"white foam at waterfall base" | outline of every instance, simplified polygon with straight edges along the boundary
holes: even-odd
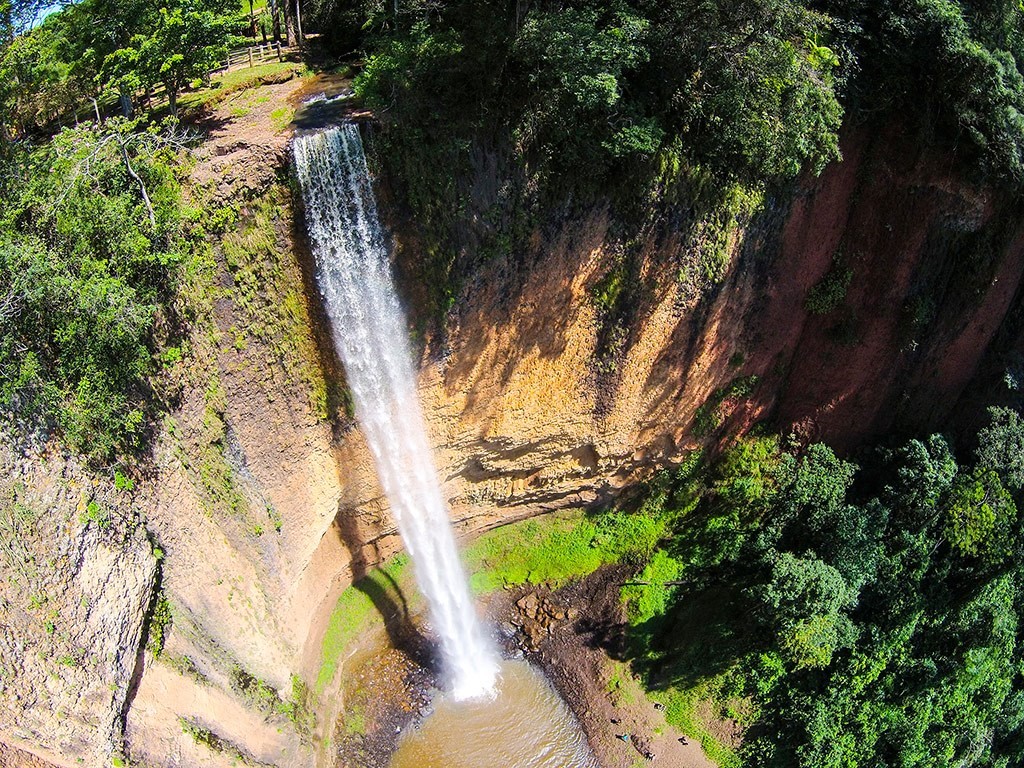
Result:
[[[418,585],[427,600],[431,624],[438,636],[444,667],[455,697],[466,699],[491,692],[498,669],[497,656],[476,615],[436,473],[417,396],[405,321],[395,291],[358,127],[348,124],[313,134],[297,136],[293,143],[295,166],[305,205],[307,227],[316,264],[317,280],[331,324],[333,339],[345,368],[356,411],[404,543],[414,563]]]

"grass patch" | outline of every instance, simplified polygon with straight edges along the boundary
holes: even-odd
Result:
[[[155,601],[149,623],[147,645],[147,650],[157,657],[162,654],[167,635],[173,622],[173,613],[171,605],[165,595],[161,592]]]
[[[209,685],[210,681],[199,669],[192,658],[187,655],[173,655],[163,654],[161,658],[165,663],[184,677],[189,678],[198,684],[203,685]]]
[[[729,263],[747,224],[764,203],[764,189],[759,185],[749,186],[736,182],[723,187],[707,171],[694,167],[688,167],[680,172],[685,179],[682,186],[697,203],[697,217],[691,234],[693,251],[696,255],[695,263],[688,264],[680,273],[680,280],[695,290],[702,291],[724,279]]]
[[[470,584],[474,594],[483,594],[503,587],[529,583],[546,583],[556,587],[592,572],[603,565],[623,561],[640,562],[649,557],[665,530],[665,519],[642,513],[610,512],[597,516],[587,516],[581,511],[558,513],[504,526],[484,534],[468,547],[465,557],[470,573]]]
[[[311,408],[319,418],[327,418],[326,385],[320,367],[315,345],[309,330],[312,326],[304,298],[304,289],[297,266],[281,234],[289,226],[288,189],[284,184],[278,184],[265,195],[246,207],[237,224],[224,235],[220,245],[233,287],[225,294],[233,303],[236,318],[234,343],[239,350],[246,348],[255,341],[267,348],[267,365],[280,365],[294,386],[309,394]]]
[[[610,313],[616,308],[623,293],[628,276],[624,263],[620,263],[596,283],[592,290],[592,297],[596,306],[604,313]]]
[[[23,585],[29,584],[36,574],[34,558],[26,543],[35,534],[35,523],[39,514],[21,500],[24,489],[21,485],[5,479],[0,487],[0,560],[9,568],[16,573]]]
[[[347,735],[352,736],[365,735],[367,731],[367,724],[366,719],[365,708],[362,704],[358,704],[351,707],[344,713],[343,720],[343,726]]]
[[[225,755],[235,764],[239,763],[249,766],[262,766],[266,765],[255,760],[232,741],[225,739],[204,726],[198,720],[179,716],[178,721],[183,733],[189,736],[197,743],[205,746],[211,750]]]
[[[608,681],[606,687],[607,692],[611,698],[612,703],[616,706],[633,705],[637,702],[637,692],[642,689],[630,673],[628,667],[621,662],[611,661],[613,672]]]
[[[211,381],[204,395],[205,405],[202,424],[203,428],[201,454],[197,469],[199,484],[204,492],[203,504],[206,511],[212,515],[215,510],[226,510],[233,515],[245,515],[248,511],[248,502],[240,487],[233,468],[227,456],[227,426],[225,421],[226,397],[219,379],[215,377]]]
[[[196,721],[179,716],[179,724],[185,734],[189,736],[197,743],[205,745],[213,750],[220,751],[222,747],[219,739],[215,736],[211,730],[201,725]]]
[[[838,308],[845,299],[854,272],[841,259],[836,258],[829,270],[815,286],[810,290],[805,303],[807,310],[813,314],[822,315],[827,314]]]
[[[724,406],[727,402],[747,399],[752,395],[759,382],[759,377],[754,375],[735,378],[728,386],[717,389],[710,395],[703,405],[698,408],[694,418],[693,433],[698,437],[706,437],[721,426],[724,416]]]
[[[306,71],[306,65],[289,61],[281,62],[276,61],[255,66],[251,68],[245,67],[226,72],[213,79],[211,87],[181,95],[178,100],[179,111],[185,116],[193,116],[206,109],[212,108],[234,94],[263,85],[284,82],[294,77],[303,75]]]
[[[649,694],[649,698],[664,705],[664,711],[667,722],[677,728],[688,736],[697,739],[707,757],[721,768],[740,768],[742,762],[734,750],[718,741],[710,732],[698,712],[701,703],[715,698],[710,685],[702,685],[691,689],[671,688]]]
[[[668,608],[675,587],[666,583],[679,579],[684,567],[683,563],[669,555],[665,550],[659,549],[634,580],[633,584],[624,586],[621,591],[621,596],[627,607],[627,614],[631,623],[638,624],[664,614]]]
[[[250,0],[239,0],[240,5],[239,6],[241,12],[247,15],[250,13],[257,14],[263,11],[267,6],[267,0],[252,0],[250,5]]]
[[[409,557],[400,553],[381,567],[370,572],[366,577],[342,592],[332,612],[322,643],[322,658],[320,670],[316,682],[316,689],[319,694],[335,675],[343,652],[352,641],[381,617],[374,598],[379,591],[388,591],[389,586],[395,589],[405,580]]]
[[[229,677],[231,689],[242,697],[248,706],[268,716],[285,710],[285,703],[280,698],[276,690],[268,683],[251,674],[236,663],[231,669]]]
[[[291,680],[292,691],[290,700],[284,703],[278,711],[284,714],[294,726],[301,739],[304,743],[311,743],[313,734],[316,728],[316,714],[313,708],[311,692],[303,680],[296,675],[292,675]]]
[[[275,132],[279,133],[285,130],[291,123],[294,117],[295,112],[290,106],[283,106],[271,111],[270,116]]]

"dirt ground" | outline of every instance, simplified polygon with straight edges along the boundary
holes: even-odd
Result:
[[[527,651],[527,658],[540,666],[555,685],[582,725],[592,749],[603,768],[626,768],[647,763],[675,768],[710,768],[715,765],[704,754],[698,743],[666,723],[664,715],[644,694],[639,685],[615,662],[624,652],[625,615],[619,596],[619,586],[629,573],[621,567],[608,567],[553,593],[532,586],[504,594],[513,596],[505,615],[513,620],[525,595],[549,593],[551,602],[568,614],[567,619],[550,625],[533,652]]]
[[[648,764],[676,768],[714,768],[697,743],[666,723],[663,712],[647,699],[638,683],[625,673],[623,664],[617,660],[623,653],[625,616],[617,590],[629,571],[620,567],[608,567],[557,591],[533,584],[492,594],[486,607],[508,656],[522,656],[543,670],[580,722],[601,768],[631,768]],[[338,765],[347,768],[387,768],[401,734],[427,714],[438,680],[429,660],[436,655],[417,630],[408,626],[381,630],[353,655],[344,693],[345,698],[335,732]]]

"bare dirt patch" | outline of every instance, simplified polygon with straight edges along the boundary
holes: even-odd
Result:
[[[629,674],[624,665],[626,620],[619,596],[619,586],[629,576],[629,568],[609,565],[581,580],[552,593],[542,588],[526,587],[510,594],[550,596],[551,602],[562,607],[568,619],[550,623],[535,651],[526,651],[527,658],[540,666],[555,685],[582,725],[592,749],[603,767],[616,768],[648,763],[677,768],[706,768],[714,765],[697,744],[666,722],[663,712],[647,699],[638,683]],[[508,620],[516,621],[522,614],[523,596],[510,601]],[[517,632],[519,638],[529,638],[529,630]]]

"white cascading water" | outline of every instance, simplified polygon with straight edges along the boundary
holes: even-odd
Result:
[[[394,286],[358,127],[352,123],[293,139],[295,165],[305,205],[307,225],[317,269],[317,280],[331,324],[334,341],[346,371],[356,410],[405,546],[413,559],[417,581],[428,602],[431,622],[439,637],[444,666],[456,699],[474,698],[492,691],[498,669],[497,655],[476,616],[435,469],[418,400],[405,323]]]

